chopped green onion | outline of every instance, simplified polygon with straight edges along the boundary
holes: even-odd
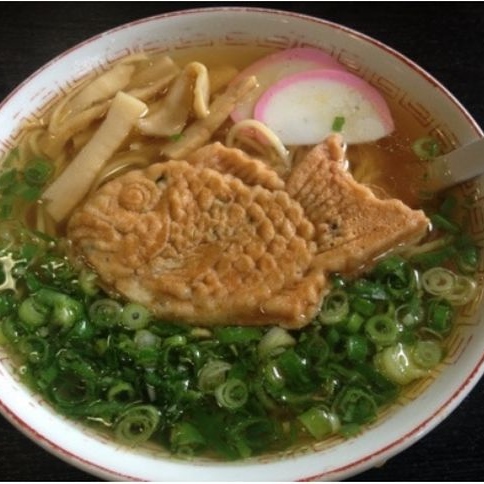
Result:
[[[354,281],[351,285],[349,289],[350,293],[358,297],[369,299],[375,301],[381,301],[388,300],[388,295],[386,291],[384,286],[379,282],[375,281],[371,281],[367,279],[360,278]]]
[[[388,316],[382,315],[375,315],[365,323],[365,331],[370,340],[377,345],[388,346],[396,341],[398,334],[398,329],[394,320]]]
[[[452,245],[448,245],[437,249],[433,251],[417,253],[417,254],[411,256],[411,261],[416,264],[422,267],[424,270],[430,268],[440,266],[452,258],[457,254],[456,248]]]
[[[351,300],[351,305],[352,309],[361,315],[368,317],[373,315],[376,310],[376,306],[375,302],[365,298],[361,297],[356,297]]]
[[[224,361],[214,360],[205,364],[200,371],[198,375],[198,388],[205,393],[212,392],[226,380],[226,375],[232,365]]]
[[[119,417],[115,423],[114,433],[117,439],[122,442],[133,445],[147,441],[152,435],[158,427],[160,419],[160,413],[156,407],[149,405],[137,405],[128,409]]]
[[[136,331],[134,338],[134,342],[137,348],[152,348],[158,346],[161,340],[161,338],[152,332],[145,329],[141,329]]]
[[[52,372],[51,375],[54,379],[50,384],[51,390],[51,395],[55,403],[66,412],[69,409],[75,407],[92,399],[93,386],[91,382],[77,375],[66,372],[59,372],[61,373]]]
[[[240,457],[247,458],[256,450],[263,450],[269,447],[272,442],[277,438],[277,430],[274,422],[269,418],[262,416],[247,417],[244,415],[232,428],[232,444],[236,446]]]
[[[441,153],[441,149],[438,141],[431,137],[423,137],[416,140],[412,145],[412,149],[415,154],[422,160],[430,160],[436,157]]]
[[[424,318],[425,312],[418,298],[414,298],[408,303],[402,305],[397,308],[395,312],[395,318],[398,323],[408,328],[415,327],[421,323]]]
[[[72,326],[82,315],[83,311],[83,307],[81,303],[75,299],[62,293],[46,288],[42,288],[34,296],[39,303],[51,309],[50,315],[52,322],[61,326],[68,327]]]
[[[356,312],[352,312],[346,321],[345,326],[346,331],[353,334],[357,333],[360,329],[365,321],[365,318],[360,314]]]
[[[69,332],[69,336],[74,341],[78,340],[91,341],[93,337],[95,332],[93,324],[85,318],[81,318],[75,322],[73,326]]]
[[[197,429],[195,426],[188,422],[177,422],[172,428],[170,432],[170,448],[176,455],[184,457],[190,457],[206,446],[206,440]]]
[[[61,326],[65,327],[69,327],[73,325],[82,315],[82,305],[76,300],[70,297],[66,296],[58,300],[58,301],[54,306],[54,308],[51,314],[52,322]]]
[[[327,361],[330,353],[330,348],[328,343],[324,337],[317,331],[301,334],[298,344],[299,349],[298,353],[307,360],[310,366],[316,369],[323,367]]]
[[[125,305],[122,311],[121,321],[124,326],[125,327],[132,330],[137,330],[145,328],[149,324],[151,317],[150,313],[146,307],[136,303],[129,303]]]
[[[457,207],[458,203],[456,197],[452,195],[447,195],[443,201],[439,209],[439,213],[443,215],[444,217],[449,218],[451,217],[454,210]]]
[[[329,293],[324,299],[322,307],[318,315],[318,320],[324,324],[335,324],[341,322],[346,317],[349,312],[349,303],[348,296],[345,291],[337,289]]]
[[[413,361],[419,366],[426,369],[431,369],[438,365],[442,359],[443,353],[441,346],[437,342],[429,340],[426,341],[422,340],[416,343],[412,350]]]
[[[379,372],[391,381],[399,385],[406,385],[413,381],[426,375],[427,371],[416,364],[412,355],[412,347],[401,343],[387,347],[375,355],[374,360],[375,365]]]
[[[285,386],[286,381],[279,367],[275,361],[271,360],[264,365],[263,370],[264,382],[269,392],[273,395],[279,395],[279,391]]]
[[[0,318],[13,313],[16,304],[14,298],[12,294],[7,292],[0,292]],[[0,282],[0,286],[4,282],[5,278],[4,276]],[[0,276],[3,275],[0,271]]]
[[[246,344],[252,341],[257,341],[261,339],[262,333],[261,329],[250,327],[240,327],[236,326],[234,327],[223,327],[215,328],[214,333],[216,337],[221,343],[226,344]]]
[[[163,347],[166,348],[172,348],[186,345],[187,341],[187,340],[186,336],[182,335],[173,335],[171,336],[166,338],[163,342]]]
[[[462,306],[467,304],[473,300],[476,294],[477,288],[476,281],[466,276],[456,276],[452,289],[447,293],[442,296],[452,304],[452,305],[457,306]]]
[[[82,316],[82,305],[76,300],[64,294],[54,291],[50,289],[42,288],[34,295],[24,300],[19,307],[19,317],[22,321],[31,326],[41,326],[50,321],[65,327],[71,326]]]
[[[92,296],[96,295],[99,291],[99,287],[97,286],[98,276],[94,272],[84,269],[80,271],[78,282],[79,280],[79,286],[84,294],[88,296]]]
[[[427,313],[427,324],[430,329],[440,334],[446,333],[450,330],[453,316],[453,311],[451,306],[449,302],[444,299],[437,299],[437,298],[430,301],[429,307]]]
[[[320,440],[338,431],[340,425],[338,417],[327,409],[320,407],[313,407],[297,417],[298,419],[312,436],[317,439]]]
[[[54,172],[54,168],[52,164],[48,161],[41,158],[35,158],[27,163],[24,169],[24,177],[27,183],[31,185],[35,185],[42,186],[46,183]]]
[[[314,388],[314,383],[311,378],[310,372],[309,361],[298,353],[293,348],[289,348],[276,358],[277,366],[286,382],[286,387],[299,393],[304,393],[310,391]]]
[[[122,305],[118,302],[114,300],[105,298],[106,299],[100,299],[94,302],[89,308],[89,316],[92,322],[98,326],[103,327],[112,327],[122,322]]]
[[[56,356],[57,364],[61,370],[69,372],[85,379],[90,380],[96,377],[96,370],[92,364],[79,353],[72,349],[64,348],[57,352]]]
[[[417,285],[417,280],[415,272],[407,261],[400,257],[396,256],[391,256],[379,262],[375,268],[373,273],[385,288],[388,293],[398,300],[405,300],[414,292]]]
[[[349,360],[353,361],[360,362],[364,361],[369,353],[369,349],[367,340],[364,336],[360,335],[350,335],[346,341],[346,349]]]
[[[43,281],[56,286],[61,290],[67,282],[74,280],[76,276],[74,269],[65,257],[62,257],[54,255],[45,255],[39,262],[38,274]]]
[[[456,223],[452,222],[442,215],[443,214],[433,214],[429,217],[433,226],[452,234],[459,234],[462,230]]]
[[[332,131],[335,132],[341,132],[345,123],[345,117],[341,116],[336,116],[333,121],[332,126]]]
[[[184,134],[182,133],[178,133],[169,136],[170,141],[176,141],[174,142],[181,140],[184,136]]]
[[[246,384],[241,380],[234,378],[229,378],[215,389],[214,394],[218,404],[222,407],[232,410],[234,410],[244,406],[248,399],[248,389]]]
[[[23,301],[20,305],[18,311],[18,315],[19,319],[29,326],[34,327],[42,326],[47,323],[47,319],[49,312],[48,308],[42,305],[38,302],[37,298],[31,296]]]
[[[128,382],[121,381],[116,383],[110,387],[107,393],[107,397],[108,401],[128,402],[132,400],[135,396],[135,391],[132,384]]]
[[[31,363],[36,364],[44,363],[47,359],[49,354],[49,346],[46,339],[33,335],[29,335],[20,339],[18,343],[18,348],[21,353],[26,356]]]
[[[456,256],[456,262],[458,267],[462,272],[467,273],[472,273],[476,271],[478,267],[479,259],[479,253],[478,249],[475,245],[471,244],[467,244],[463,245],[459,245],[458,250]]]
[[[10,197],[4,196],[0,198],[0,220],[6,220],[10,218],[13,212],[13,197]]]
[[[32,202],[36,200],[40,197],[41,193],[40,187],[30,185],[24,182],[20,182],[15,185],[12,191],[13,194],[21,198],[26,201]]]
[[[338,433],[343,437],[347,439],[348,439],[355,436],[359,433],[361,432],[361,425],[354,423],[349,423],[341,426]]]
[[[1,327],[1,331],[4,338],[8,341],[12,343],[18,342],[19,340],[25,332],[25,331],[17,320],[17,319],[10,316],[4,318],[0,321]]]
[[[338,395],[334,404],[334,408],[341,421],[345,423],[351,423],[362,424],[370,422],[376,418],[377,405],[373,396],[363,389],[356,387],[345,387]]]
[[[17,183],[18,175],[18,170],[14,168],[11,169],[7,171],[6,171],[0,175],[0,192],[4,192],[5,194],[6,189],[8,189],[15,185]]]
[[[261,360],[278,355],[287,348],[296,345],[296,340],[292,337],[288,331],[275,325],[263,336],[258,345],[258,354]]]
[[[444,296],[452,291],[455,284],[456,275],[449,270],[441,267],[436,267],[428,270],[423,273],[421,279],[423,288],[430,294],[438,296]]]
[[[35,387],[45,392],[49,391],[59,374],[59,368],[55,365],[49,365],[51,366],[41,367],[36,374]]]

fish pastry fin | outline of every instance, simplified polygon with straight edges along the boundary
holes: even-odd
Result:
[[[284,189],[284,182],[275,171],[266,165],[263,161],[249,156],[242,151],[236,148],[228,148],[219,142],[215,142],[197,150],[188,156],[187,161],[194,166],[202,166],[211,168],[225,174],[230,174],[238,178],[248,185],[253,186],[259,185],[270,190]]]
[[[317,255],[313,263],[315,267],[331,271],[352,271],[397,246],[418,241],[427,231],[430,222],[421,210],[413,210],[397,199],[380,199],[366,186],[356,182],[344,166],[344,153],[341,135],[332,135],[323,143],[312,149],[308,154],[293,170],[286,183],[288,194],[302,205],[305,215],[313,223],[316,233]]]

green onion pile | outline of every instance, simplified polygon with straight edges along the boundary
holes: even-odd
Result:
[[[61,413],[69,417],[111,429],[117,441],[135,446],[150,440],[168,448],[175,456],[188,457],[200,454],[227,459],[238,459],[287,448],[299,442],[320,441],[331,435],[353,436],[376,419],[380,408],[395,400],[405,385],[426,375],[442,361],[445,353],[444,341],[453,326],[457,309],[473,300],[476,286],[471,276],[478,264],[478,249],[459,227],[446,217],[453,204],[447,200],[433,220],[441,235],[403,256],[394,254],[379,261],[371,272],[353,280],[334,275],[331,289],[314,321],[301,331],[290,331],[277,327],[219,327],[211,329],[158,320],[143,306],[109,297],[98,287],[96,274],[73,266],[67,255],[66,244],[25,228],[21,223],[7,220],[0,223],[0,341],[18,358],[21,377]]]
[[[54,165],[48,160],[39,157],[30,159],[21,171],[15,165],[19,158],[19,149],[17,148],[12,150],[2,163],[2,168],[6,170],[0,175],[0,220],[6,220],[14,216],[16,211],[20,211],[22,207],[39,199],[43,189],[54,173]]]

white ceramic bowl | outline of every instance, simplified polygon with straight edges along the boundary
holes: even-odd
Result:
[[[169,14],[130,23],[88,40],[61,55],[31,76],[0,105],[0,156],[14,147],[23,121],[37,118],[68,89],[94,69],[100,72],[115,59],[145,49],[149,50],[219,44],[255,44],[280,48],[310,45],[324,49],[349,68],[377,87],[389,98],[393,99],[428,133],[439,138],[446,148],[467,143],[484,134],[462,106],[445,88],[411,61],[384,45],[359,33],[329,22],[292,13],[245,8],[215,8]],[[101,478],[116,480],[190,481],[279,481],[344,479],[379,463],[411,445],[443,420],[462,400],[484,372],[484,325],[481,304],[477,303],[465,312],[463,322],[450,340],[450,349],[442,370],[432,382],[424,382],[406,402],[386,414],[374,425],[357,438],[279,457],[231,463],[218,463],[203,461],[181,462],[146,451],[136,451],[120,447],[85,428],[61,417],[19,383],[8,357],[0,353],[0,409],[4,416],[29,437],[62,459]],[[476,186],[467,183],[460,188],[462,196],[470,193]],[[471,209],[478,214],[484,213],[484,205],[475,204]],[[484,217],[474,215],[474,232],[483,228],[476,226]]]

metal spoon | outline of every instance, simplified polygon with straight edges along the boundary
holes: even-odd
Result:
[[[435,158],[430,162],[428,167],[429,173],[428,183],[430,188],[434,191],[439,191],[464,181],[467,181],[484,173],[484,137],[456,149],[448,153]]]

